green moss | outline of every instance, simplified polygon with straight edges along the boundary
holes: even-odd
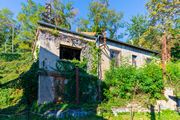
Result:
[[[59,31],[55,29],[46,28],[42,27],[39,27],[40,30],[47,31],[53,35],[55,36],[59,36]]]

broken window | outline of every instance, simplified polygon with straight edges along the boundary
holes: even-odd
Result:
[[[132,55],[132,65],[136,67],[137,65],[137,56],[136,55]]]
[[[147,64],[151,63],[152,59],[150,58],[146,58],[146,64]]]
[[[110,56],[111,60],[114,60],[114,66],[118,66],[120,61],[119,57],[120,51],[112,50],[110,50]]]
[[[62,45],[60,45],[60,59],[66,59],[71,60],[75,59],[80,60],[81,49],[73,47],[66,46]]]

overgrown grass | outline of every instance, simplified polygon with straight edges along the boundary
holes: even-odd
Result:
[[[169,110],[165,110],[163,111],[159,112],[161,113],[150,114],[152,113],[135,113],[134,115],[134,119],[132,120],[179,120],[180,118],[180,116],[177,112]],[[113,114],[108,113],[106,115],[105,113],[103,118],[105,119],[112,120],[130,120],[131,118],[131,117],[130,113],[120,113],[116,116],[111,115]]]
[[[180,115],[176,112],[168,110],[164,110],[166,111],[161,111],[160,113],[156,113],[152,115],[149,113],[135,113],[134,115],[134,119],[132,120],[178,120],[180,119]],[[95,114],[90,115],[85,117],[79,118],[70,118],[67,119],[77,120],[130,120],[131,118],[131,117],[130,113],[121,113],[116,116],[113,116],[113,114],[107,113],[105,114],[102,115],[104,116],[99,116]],[[26,114],[18,115],[19,114],[15,115],[16,114],[9,116],[0,116],[0,120],[68,120],[66,119],[68,118],[63,119],[56,119],[53,117],[48,117],[50,118],[43,116],[45,117],[31,113],[24,113]]]

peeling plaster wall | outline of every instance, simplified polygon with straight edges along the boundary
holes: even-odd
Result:
[[[53,85],[54,81],[54,78],[50,76],[48,76],[40,75],[39,78],[38,93],[38,103],[41,104],[45,102],[52,102],[54,99],[54,91],[53,87],[54,89],[54,83]]]
[[[48,71],[54,71],[55,68],[56,70],[56,63],[60,58],[60,46],[61,44],[64,45],[71,47],[76,47],[81,49],[81,60],[83,57],[88,58],[88,62],[89,60],[87,67],[88,65],[90,69],[90,62],[92,57],[90,55],[92,54],[89,54],[90,50],[89,51],[90,47],[88,46],[88,42],[91,41],[96,42],[90,39],[83,38],[79,36],[69,34],[61,32],[60,31],[58,36],[56,36],[54,35],[49,32],[44,30],[41,30],[39,31],[38,42],[40,42],[39,61],[39,65],[40,69],[44,69]],[[39,86],[38,103],[40,104],[46,102],[52,102],[54,99],[54,87],[53,85],[54,81],[54,77],[46,75],[39,75]]]
[[[39,64],[40,68],[43,68],[43,63],[45,60],[45,68],[50,71],[56,68],[55,67],[57,60],[59,60],[60,54],[60,44],[72,47],[76,47],[81,49],[81,60],[84,56],[86,58],[90,58],[89,54],[86,54],[89,52],[89,48],[88,43],[89,41],[94,42],[96,42],[95,41],[88,39],[73,35],[60,32],[58,36],[53,35],[50,33],[46,31],[40,31],[40,33],[38,39],[40,42],[40,49],[39,60]]]

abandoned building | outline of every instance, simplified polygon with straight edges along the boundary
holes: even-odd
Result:
[[[92,57],[89,53],[89,44],[87,43],[91,42],[101,49],[100,56],[101,56],[99,61],[100,64],[98,68],[99,79],[103,80],[105,71],[109,69],[111,64],[111,60],[114,59],[115,61],[115,65],[119,65],[123,62],[123,58],[125,58],[128,63],[133,65],[139,67],[150,61],[153,56],[158,54],[157,52],[139,47],[128,44],[120,41],[107,38],[102,36],[103,35],[95,36],[91,36],[86,34],[75,32],[60,28],[54,25],[43,22],[39,22],[39,28],[37,36],[38,43],[40,48],[39,53],[39,65],[40,69],[44,69],[49,73],[45,75],[40,73],[39,77],[39,82],[38,99],[38,103],[51,102],[55,99],[54,86],[55,81],[59,80],[63,82],[63,86],[67,81],[62,77],[55,73],[54,69],[56,69],[56,62],[59,60],[66,59],[70,60],[74,59],[81,60],[84,55],[87,59],[91,61]]]

